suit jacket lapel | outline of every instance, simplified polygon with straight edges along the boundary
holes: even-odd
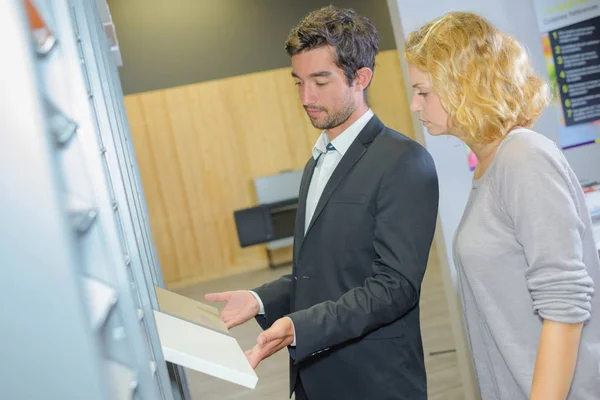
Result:
[[[295,225],[294,252],[294,259],[297,259],[299,252],[301,246],[305,235],[306,203],[309,186],[316,166],[316,161],[312,156],[305,167],[300,186],[298,206]]]
[[[308,235],[312,227],[332,195],[348,173],[364,154],[370,144],[381,131],[385,125],[374,115],[361,132],[340,161],[326,185],[320,198],[308,228],[304,236]]]
[[[335,191],[346,175],[355,164],[362,156],[366,152],[366,148],[359,142],[355,140],[337,166],[324,188],[315,210],[305,235],[308,235],[312,227],[332,195]]]

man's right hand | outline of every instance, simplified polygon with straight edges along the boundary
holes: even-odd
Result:
[[[244,290],[237,291],[232,291],[217,293],[206,294],[204,297],[206,301],[213,302],[228,302],[221,312],[221,318],[225,323],[228,329],[232,328],[238,325],[242,324],[256,316],[260,310],[260,306],[255,296],[250,291]]]

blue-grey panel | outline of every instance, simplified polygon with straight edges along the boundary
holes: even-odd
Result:
[[[89,322],[74,246],[74,240],[67,218],[67,211],[57,174],[58,167],[54,156],[54,140],[46,126],[34,54],[23,2],[19,0],[5,0],[0,3],[0,35],[9,39],[3,43],[3,58],[12,62],[3,63],[0,76],[0,90],[4,93],[18,94],[18,98],[3,95],[0,105],[3,120],[0,129],[0,261],[2,275],[0,282],[0,318],[2,329],[0,344],[0,399],[53,399],[76,400],[82,399],[107,400],[108,396],[101,366],[101,356]]]

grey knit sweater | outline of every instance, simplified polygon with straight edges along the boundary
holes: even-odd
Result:
[[[576,323],[585,321],[574,379],[568,400],[600,400],[600,293],[594,294],[594,286],[600,286],[600,263],[592,232],[591,221],[579,183],[560,150],[547,138],[530,130],[518,129],[510,133],[500,147],[491,165],[481,179],[475,180],[463,218],[455,235],[454,254],[468,340],[472,351],[474,365],[483,400],[527,400],[531,389],[534,367],[543,319],[567,323]]]

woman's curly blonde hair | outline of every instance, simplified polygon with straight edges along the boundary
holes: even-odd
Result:
[[[428,23],[408,36],[404,53],[408,63],[431,75],[433,89],[438,93],[443,107],[448,113],[449,128],[468,136],[464,139],[469,143],[488,143],[505,136],[512,129],[518,126],[530,128],[550,101],[549,88],[545,81],[534,72],[526,51],[517,40],[501,32],[480,16],[467,12],[452,12]]]

